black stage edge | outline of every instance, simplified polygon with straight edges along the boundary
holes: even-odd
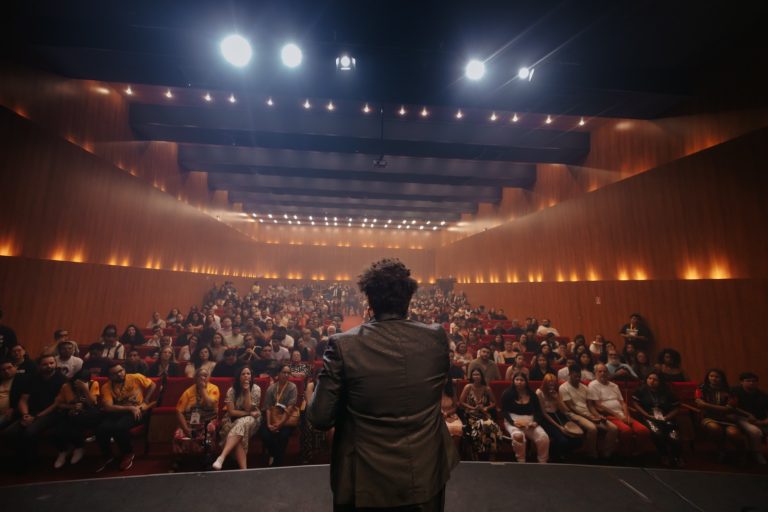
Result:
[[[768,476],[741,474],[596,466],[463,462],[455,470],[447,487],[446,512],[524,510],[528,512],[605,511],[735,512],[768,511]],[[261,511],[331,511],[331,495],[328,485],[329,470],[327,465],[266,469],[108,478],[2,487],[3,510],[34,512],[82,510],[115,512],[224,511],[256,510]]]

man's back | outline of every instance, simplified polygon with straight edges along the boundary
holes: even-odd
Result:
[[[335,502],[363,507],[388,507],[425,502],[440,492],[458,459],[440,411],[441,394],[449,367],[447,338],[442,328],[400,319],[369,322],[332,338],[324,358],[324,368],[318,378],[318,386],[309,409],[309,421],[319,428],[335,427],[331,481]]]

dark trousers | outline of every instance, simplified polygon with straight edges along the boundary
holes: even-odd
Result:
[[[334,512],[373,512],[380,511],[403,512],[443,512],[445,504],[445,486],[433,498],[426,502],[422,503],[393,507],[386,507],[382,508],[374,507],[357,507],[353,504],[334,504]]]
[[[64,451],[71,445],[77,448],[82,448],[84,444],[85,433],[89,430],[95,429],[101,420],[101,415],[98,409],[93,408],[91,409],[86,409],[75,415],[71,415],[64,413],[60,414],[54,428],[53,439],[56,446],[59,451]]]
[[[284,457],[289,439],[296,427],[284,427],[275,432],[270,431],[265,420],[261,425],[259,430],[259,434],[269,454],[274,458],[273,466],[282,466]]]
[[[681,444],[677,424],[673,422],[646,418],[642,418],[640,422],[647,427],[651,435],[651,439],[660,455],[665,456],[679,457],[681,453]]]
[[[35,418],[31,424],[25,427],[19,420],[12,424],[3,431],[3,436],[10,441],[15,444],[15,450],[17,458],[17,463],[21,469],[29,462],[37,456],[37,443],[40,436],[46,431],[54,426],[58,418],[58,412],[53,412],[43,416],[39,416]]]
[[[126,455],[133,452],[130,436],[130,430],[141,423],[142,419],[136,420],[131,412],[120,412],[116,413],[106,413],[101,421],[96,428],[96,437],[103,455],[106,459],[112,457],[112,451],[110,442],[113,437],[122,455]]]

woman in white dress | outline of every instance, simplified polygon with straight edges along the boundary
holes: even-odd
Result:
[[[262,420],[260,408],[261,392],[259,385],[253,383],[251,371],[249,366],[243,366],[238,371],[232,386],[227,391],[225,401],[227,412],[224,418],[220,432],[223,448],[220,455],[213,464],[214,470],[220,470],[226,458],[230,453],[234,452],[239,469],[246,469],[249,439],[258,432]]]

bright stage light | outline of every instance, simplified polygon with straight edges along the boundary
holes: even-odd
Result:
[[[221,52],[224,58],[232,65],[238,67],[244,67],[249,63],[252,57],[252,50],[248,41],[244,37],[234,34],[223,39],[220,45]]]
[[[284,65],[290,68],[298,67],[301,63],[303,57],[301,49],[294,43],[289,43],[284,46],[281,51],[281,58]]]
[[[471,59],[465,68],[465,76],[469,79],[474,81],[479,80],[484,76],[485,72],[485,65],[482,61],[475,59]]]
[[[522,67],[518,69],[518,78],[522,80],[524,80],[531,81],[533,77],[534,73],[534,68],[529,68],[525,66]]]
[[[356,65],[356,59],[345,54],[336,59],[336,64],[337,70],[344,71],[350,71],[355,69]]]

